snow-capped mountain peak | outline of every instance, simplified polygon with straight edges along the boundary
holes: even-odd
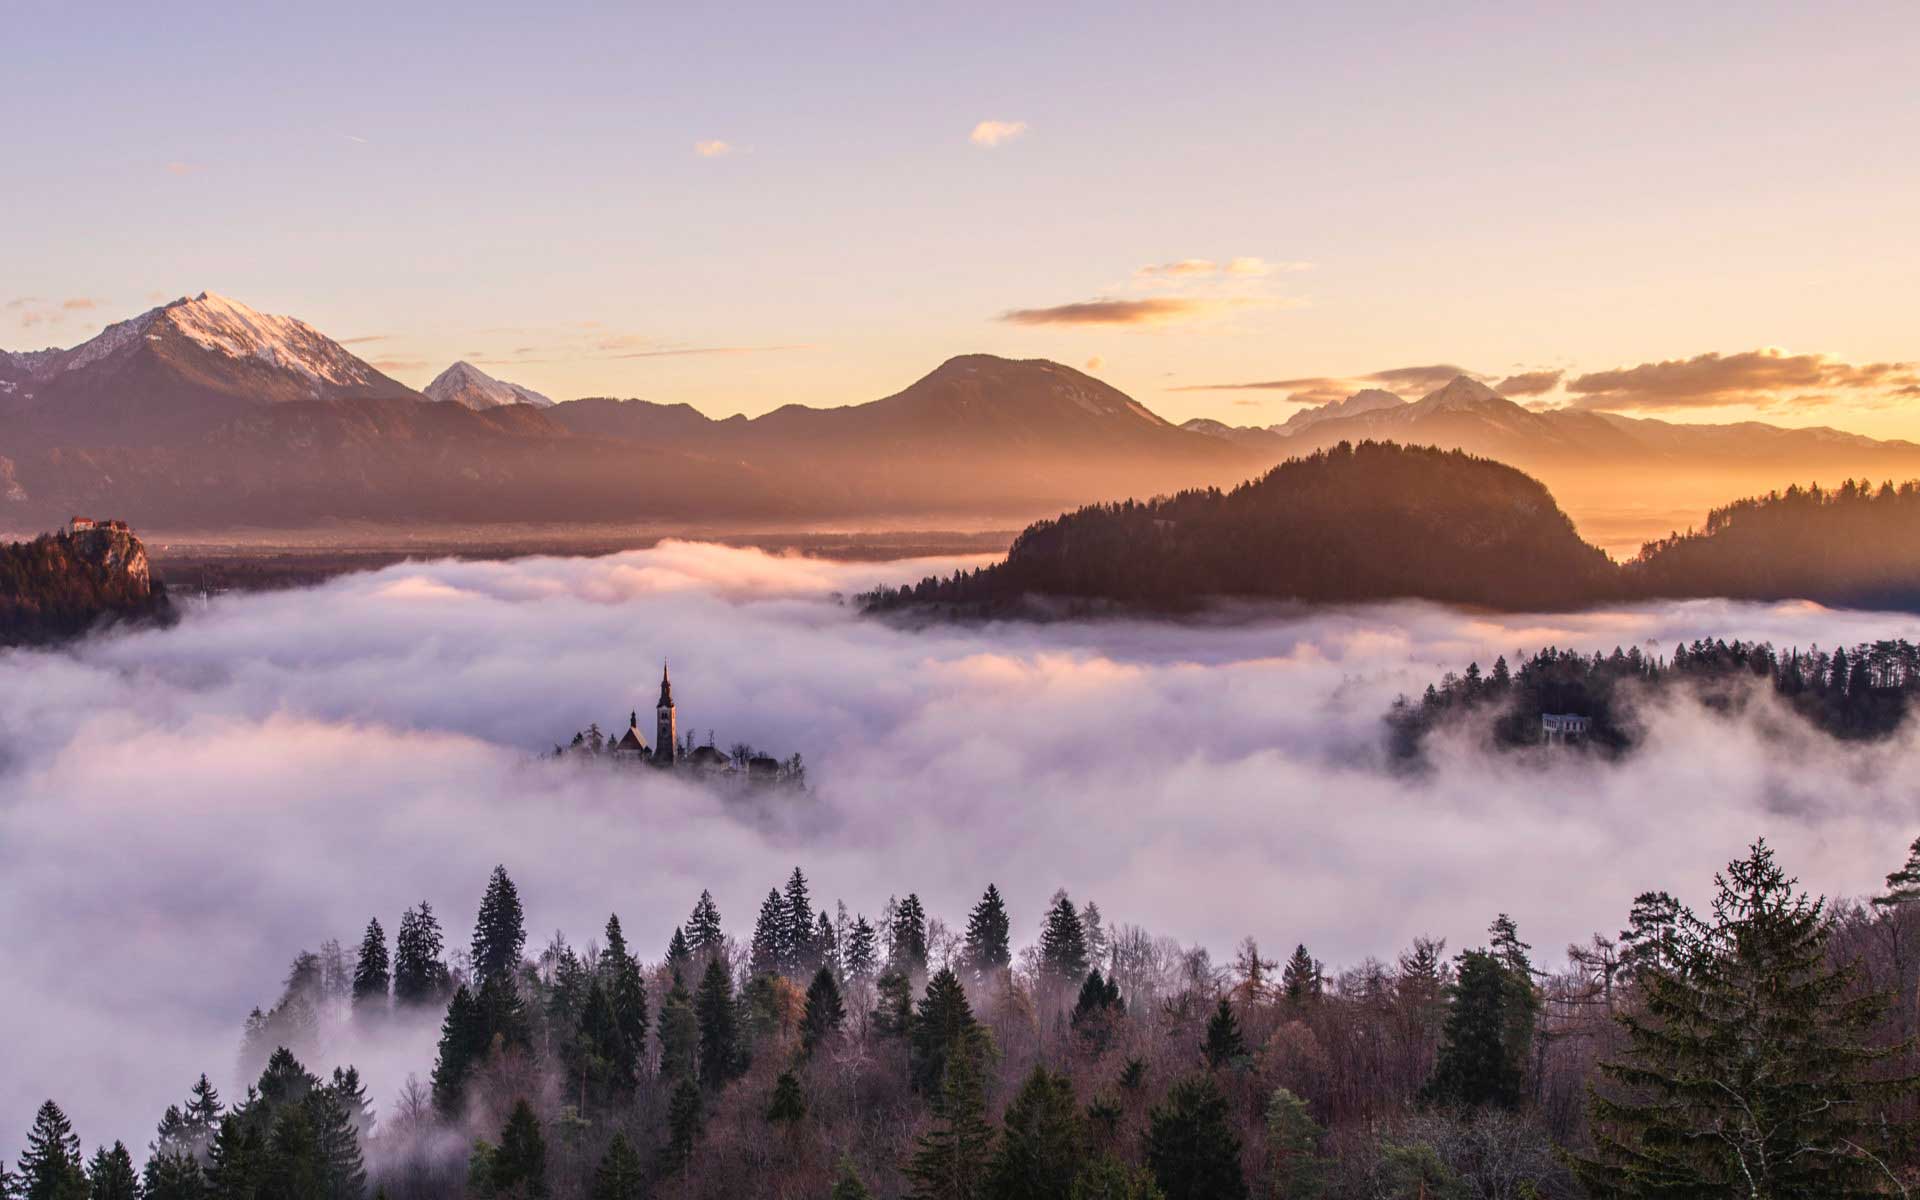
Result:
[[[466,361],[458,361],[444,371],[423,389],[423,394],[432,400],[454,402],[476,410],[519,404],[548,407],[555,403],[544,395],[519,385],[493,378]]]

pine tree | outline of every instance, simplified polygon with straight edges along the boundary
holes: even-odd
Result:
[[[526,938],[522,908],[515,886],[502,865],[497,865],[491,874],[477,917],[471,945],[471,958],[475,981],[483,985],[493,979],[511,980],[520,968]]]
[[[395,941],[393,977],[393,992],[395,1003],[403,1007],[437,1005],[445,1002],[451,990],[449,972],[442,958],[444,943],[440,925],[428,902],[423,901],[416,909],[408,909],[402,916]]]
[[[546,1144],[539,1120],[525,1099],[519,1099],[515,1104],[502,1130],[501,1141],[491,1160],[489,1175],[493,1196],[537,1199],[548,1195],[546,1175]]]
[[[873,1028],[878,1035],[884,1037],[905,1037],[913,1026],[913,1003],[910,980],[903,972],[890,967],[878,977],[875,985],[876,1005],[872,1015]]]
[[[1508,1033],[1515,1020],[1510,1009],[1520,1001],[1506,965],[1487,950],[1469,950],[1458,956],[1455,982],[1452,986],[1439,1054],[1422,1096],[1433,1103],[1514,1108],[1520,1099],[1525,1067],[1525,1055],[1516,1055]]]
[[[935,1108],[936,1123],[919,1140],[905,1173],[913,1184],[911,1200],[975,1200],[981,1196],[993,1148],[994,1131],[986,1119],[978,1048],[970,1040],[947,1061]]]
[[[685,1177],[690,1173],[693,1154],[704,1124],[703,1101],[698,1087],[689,1079],[682,1079],[676,1086],[670,1098],[668,1117],[668,1138],[661,1154],[663,1168],[667,1172]]]
[[[1247,1200],[1248,1192],[1240,1164],[1241,1143],[1230,1122],[1227,1103],[1211,1075],[1203,1073],[1178,1081],[1151,1113],[1144,1156],[1167,1200]]]
[[[432,1075],[432,1089],[435,1107],[447,1118],[457,1118],[462,1110],[466,1080],[474,1068],[483,1060],[489,1049],[489,1039],[479,1006],[466,986],[462,985],[455,991],[443,1022],[436,1063]]]
[[[658,1033],[660,1048],[660,1075],[663,1080],[690,1079],[696,1075],[699,1051],[699,1028],[692,997],[677,973],[673,978],[673,985],[662,1005]]]
[[[376,1119],[364,1085],[356,1068],[350,1065],[334,1069],[328,1090],[350,1121],[358,1138],[363,1142],[371,1137]]]
[[[844,1022],[845,1010],[840,990],[831,971],[825,965],[817,970],[807,990],[804,1012],[800,1026],[802,1053],[810,1055],[821,1045],[838,1034]]]
[[[646,1173],[640,1157],[623,1133],[615,1132],[595,1172],[589,1200],[642,1200],[646,1186]]]
[[[150,1157],[143,1171],[143,1200],[204,1200],[208,1195],[208,1185],[199,1163],[191,1154],[176,1149],[157,1152]]]
[[[1282,1086],[1274,1090],[1267,1109],[1267,1143],[1274,1200],[1318,1200],[1327,1190],[1327,1175],[1333,1163],[1320,1153],[1325,1131],[1313,1118],[1305,1102]]]
[[[376,918],[370,920],[361,944],[353,976],[352,997],[356,1015],[384,1010],[388,1002],[391,979],[390,963],[383,929]]]
[[[737,1074],[742,1056],[738,1036],[734,992],[730,974],[718,959],[710,961],[699,987],[695,1006],[699,1029],[699,1057],[701,1080],[705,1086],[718,1090]]]
[[[1873,904],[1884,910],[1891,910],[1920,899],[1920,838],[1916,838],[1911,845],[1908,856],[1902,867],[1886,877],[1886,892],[1873,898]]]
[[[1647,971],[1669,970],[1677,960],[1677,939],[1682,908],[1676,899],[1664,891],[1644,892],[1635,898],[1630,911],[1628,929],[1621,931],[1618,938],[1621,967],[1635,977]]]
[[[1281,988],[1286,1000],[1296,1005],[1320,998],[1322,987],[1321,965],[1313,959],[1304,945],[1299,944],[1283,968]]]
[[[927,920],[924,908],[917,894],[909,894],[897,907],[890,928],[889,963],[910,976],[928,967]]]
[[[971,1042],[977,1028],[963,987],[951,968],[943,968],[930,979],[910,1027],[909,1066],[913,1087],[924,1094],[935,1094],[952,1058]]]
[[[838,934],[834,923],[824,908],[818,912],[813,940],[816,965],[827,967],[837,976],[843,969],[838,942]]]
[[[789,947],[784,902],[778,889],[770,889],[762,904],[756,923],[750,948],[748,974],[754,977],[776,975],[785,971],[789,960]]]
[[[65,1114],[50,1098],[39,1109],[27,1136],[26,1146],[18,1162],[20,1200],[85,1200],[88,1185],[79,1140]]]
[[[965,937],[964,962],[977,977],[985,977],[1008,967],[1011,963],[1010,922],[1002,897],[995,885],[989,884],[981,899],[970,912]]]
[[[806,1115],[806,1103],[798,1079],[789,1069],[778,1076],[765,1115],[767,1121],[774,1124],[795,1125]]]
[[[648,1002],[639,962],[629,951],[617,914],[610,916],[605,928],[606,944],[599,965],[606,982],[606,992],[619,1041],[611,1063],[615,1085],[623,1092],[631,1089],[638,1082],[639,1058],[644,1049],[649,1020]]]
[[[811,972],[820,965],[818,950],[814,943],[815,914],[812,908],[807,880],[797,865],[793,870],[786,886],[783,905],[786,924],[785,945],[786,971],[797,976]]]
[[[310,1115],[304,1104],[290,1104],[278,1110],[273,1119],[262,1162],[260,1187],[262,1198],[270,1196],[278,1200],[326,1200],[327,1192],[322,1158]]]
[[[863,915],[858,915],[855,920],[848,938],[845,953],[845,968],[851,978],[862,981],[873,978],[878,965],[878,939],[876,931],[872,925]]]
[[[343,1093],[330,1087],[311,1091],[303,1102],[312,1128],[324,1191],[329,1200],[357,1200],[365,1195],[366,1176],[357,1123],[363,1114],[349,1110]],[[337,1073],[336,1078],[344,1086],[345,1078]],[[353,1085],[357,1091],[357,1075]]]
[[[237,1114],[230,1114],[220,1123],[209,1149],[209,1158],[205,1171],[209,1196],[216,1200],[255,1200],[262,1184],[267,1154],[265,1136],[258,1122],[241,1119]]]
[[[110,1149],[102,1147],[97,1150],[88,1169],[88,1200],[139,1200],[140,1192],[139,1183],[131,1156],[123,1143],[117,1140]]]
[[[1690,1195],[1818,1196],[1839,1199],[1887,1194],[1894,1182],[1884,1163],[1885,1115],[1916,1094],[1915,1079],[1880,1077],[1878,1062],[1898,1049],[1872,1045],[1874,1027],[1885,1011],[1885,996],[1860,989],[1855,965],[1835,966],[1828,958],[1830,925],[1824,901],[1811,900],[1780,867],[1763,840],[1717,875],[1711,920],[1681,912],[1675,967],[1643,976],[1644,1010],[1619,1014],[1628,1044],[1623,1056],[1600,1067],[1611,1086],[1594,1089],[1588,1107],[1595,1152],[1574,1160],[1575,1171],[1594,1193],[1623,1197]]]
[[[1208,1067],[1216,1070],[1240,1064],[1249,1058],[1249,1052],[1229,1000],[1223,995],[1218,1001],[1215,1011],[1209,1021],[1203,1046],[1203,1055]]]
[[[1087,1149],[1087,1131],[1069,1079],[1037,1065],[1004,1113],[1002,1138],[989,1166],[982,1195],[985,1200],[1058,1200],[1068,1196]]]
[[[693,909],[685,928],[687,946],[695,954],[705,956],[716,953],[722,949],[724,940],[720,913],[709,891],[703,890]]]
[[[670,939],[665,955],[666,965],[670,971],[677,975],[682,975],[690,968],[692,960],[692,951],[683,929],[677,926]]]
[[[1082,920],[1065,891],[1056,892],[1040,936],[1040,954],[1043,972],[1056,983],[1083,979],[1089,968],[1088,954]]]

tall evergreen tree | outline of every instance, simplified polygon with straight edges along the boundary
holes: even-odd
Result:
[[[640,1157],[623,1133],[615,1132],[595,1172],[589,1200],[642,1200],[646,1190],[646,1173]]]
[[[1083,921],[1065,891],[1060,891],[1054,896],[1041,932],[1039,947],[1043,973],[1055,982],[1071,982],[1083,979],[1090,968]]]
[[[207,1200],[208,1185],[199,1162],[191,1154],[175,1149],[155,1151],[144,1168],[142,1193],[144,1200]]]
[[[492,872],[477,915],[471,946],[471,959],[475,980],[482,985],[494,978],[511,981],[520,968],[526,938],[523,912],[516,888],[503,865],[497,865]]]
[[[85,1200],[88,1185],[78,1136],[73,1132],[70,1121],[56,1103],[49,1098],[39,1109],[27,1136],[26,1145],[18,1162],[20,1200]]]
[[[811,972],[820,965],[818,950],[814,943],[816,922],[807,881],[800,868],[795,866],[786,885],[784,897],[786,969],[789,974],[800,976]]]
[[[844,955],[846,972],[851,978],[861,981],[873,978],[878,966],[878,937],[873,925],[862,915],[858,915],[852,925]]]
[[[1287,1000],[1295,1005],[1319,998],[1322,990],[1322,976],[1320,964],[1310,955],[1304,944],[1299,944],[1282,969],[1281,991]]]
[[[1052,1073],[1037,1065],[1004,1113],[1002,1137],[988,1169],[982,1200],[1066,1200],[1087,1151],[1087,1130],[1070,1081],[1065,1075]]]
[[[455,991],[443,1022],[436,1063],[432,1075],[432,1090],[435,1107],[446,1117],[458,1118],[464,1103],[466,1081],[473,1069],[483,1061],[489,1049],[489,1040],[484,1019],[476,1000],[463,984]]]
[[[971,1044],[978,1028],[963,987],[951,968],[942,968],[929,981],[910,1028],[909,1066],[913,1087],[925,1094],[936,1094],[950,1061]]]
[[[428,902],[424,901],[415,909],[409,908],[403,915],[396,935],[393,972],[393,993],[396,1004],[405,1007],[430,1006],[444,1003],[451,992],[450,974],[442,958],[444,943],[440,925]]]
[[[1321,1150],[1325,1132],[1312,1116],[1305,1102],[1285,1087],[1274,1089],[1266,1113],[1268,1157],[1274,1200],[1317,1200],[1325,1194],[1332,1161],[1322,1155]]]
[[[839,944],[838,929],[823,907],[818,913],[813,938],[813,947],[817,966],[825,966],[837,976],[842,972],[843,968]]]
[[[696,1076],[700,1044],[699,1024],[692,997],[681,978],[675,974],[672,987],[662,1004],[658,1032],[660,1047],[660,1075],[663,1080],[690,1079]]]
[[[676,926],[669,941],[665,956],[666,966],[673,974],[683,976],[690,968],[693,954],[683,929]]]
[[[1003,900],[996,886],[990,883],[982,897],[970,912],[965,937],[964,960],[969,969],[979,976],[986,976],[1006,968],[1011,964],[1010,921]]]
[[[288,1104],[274,1114],[261,1165],[261,1200],[271,1196],[276,1200],[329,1200],[321,1152],[309,1111],[304,1104]]]
[[[978,1046],[969,1038],[947,1062],[936,1103],[934,1127],[921,1136],[905,1172],[912,1183],[911,1200],[976,1200],[982,1195],[993,1148],[994,1132],[986,1117]]]
[[[1151,1114],[1145,1142],[1145,1158],[1167,1200],[1247,1200],[1248,1192],[1240,1162],[1241,1143],[1230,1122],[1227,1103],[1211,1075],[1203,1073],[1178,1081]]]
[[[648,1001],[639,961],[629,950],[617,915],[610,915],[605,928],[606,944],[599,963],[615,1026],[620,1038],[618,1057],[613,1064],[615,1082],[625,1091],[638,1081],[639,1059],[644,1050],[649,1021]]]
[[[748,969],[749,975],[755,977],[776,975],[785,971],[789,960],[789,946],[784,901],[778,889],[770,889],[762,904],[755,926],[751,942]]]
[[[889,954],[890,964],[910,976],[928,967],[928,934],[926,913],[918,895],[910,893],[896,908],[889,932],[890,940]]]
[[[1103,977],[1097,969],[1088,973],[1070,1015],[1069,1025],[1096,1053],[1104,1051],[1110,1042],[1116,1020],[1124,1010],[1117,984]]]
[[[797,1077],[789,1070],[778,1075],[765,1115],[768,1123],[793,1127],[806,1116],[805,1098]]]
[[[708,956],[723,948],[724,938],[720,913],[709,891],[703,890],[693,909],[685,928],[687,946],[695,955]]]
[[[718,959],[710,961],[699,987],[695,1005],[699,1030],[699,1061],[702,1084],[713,1089],[721,1088],[738,1073],[742,1057],[738,1033],[734,991],[730,974]]]
[[[845,1010],[840,990],[831,970],[821,965],[808,987],[800,1030],[803,1054],[811,1054],[820,1046],[838,1034],[844,1022]]]
[[[205,1171],[209,1196],[214,1200],[256,1200],[264,1178],[267,1154],[265,1135],[257,1121],[243,1119],[231,1112],[220,1124],[209,1149],[208,1161]]]
[[[390,962],[383,929],[376,918],[370,920],[362,941],[353,974],[352,997],[356,1014],[383,1010],[388,1003],[391,980]]]
[[[1215,1011],[1209,1021],[1202,1048],[1207,1067],[1217,1070],[1242,1063],[1249,1058],[1249,1052],[1228,998],[1223,995],[1218,999]]]
[[[1886,877],[1886,892],[1873,898],[1874,905],[1884,910],[1892,910],[1920,899],[1920,838],[1916,838],[1911,845],[1908,856],[1902,867]]]
[[[210,1143],[224,1110],[220,1095],[203,1072],[191,1088],[189,1099],[184,1110],[186,1135],[200,1150]]]
[[[548,1195],[547,1172],[547,1147],[540,1123],[527,1101],[522,1098],[516,1102],[502,1130],[500,1145],[492,1157],[490,1179],[493,1196],[513,1197],[517,1200],[537,1200]]]
[[[1886,1115],[1917,1091],[1914,1079],[1881,1076],[1878,1063],[1895,1050],[1873,1044],[1872,1029],[1885,1010],[1885,996],[1860,989],[1855,965],[1836,966],[1828,956],[1829,921],[1824,904],[1799,891],[1762,840],[1718,875],[1710,920],[1681,913],[1676,967],[1643,976],[1644,1010],[1619,1014],[1628,1043],[1624,1055],[1601,1066],[1610,1086],[1594,1090],[1588,1111],[1595,1151],[1573,1163],[1577,1173],[1594,1193],[1627,1198],[1656,1196],[1861,1197],[1889,1194],[1896,1182],[1885,1164]]]
[[[102,1147],[97,1150],[88,1169],[88,1200],[140,1200],[140,1187],[132,1159],[124,1143],[116,1140],[111,1148]]]
[[[1521,1097],[1525,1067],[1524,1054],[1517,1054],[1508,1032],[1515,1023],[1512,1008],[1522,1002],[1505,962],[1486,950],[1469,950],[1458,956],[1455,981],[1451,989],[1439,1055],[1423,1094],[1428,1101],[1449,1105],[1515,1107]]]
[[[662,1167],[668,1173],[686,1177],[690,1174],[693,1155],[704,1125],[704,1108],[700,1090],[691,1080],[683,1078],[677,1083],[669,1101],[668,1122],[668,1138],[661,1152]]]

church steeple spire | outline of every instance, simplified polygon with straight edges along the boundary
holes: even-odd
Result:
[[[654,749],[654,756],[656,763],[671,765],[678,757],[676,718],[669,673],[664,659],[661,688],[656,710],[656,739]]]
[[[666,662],[663,659],[663,671],[658,706],[664,708],[672,708],[673,704],[670,679]]]

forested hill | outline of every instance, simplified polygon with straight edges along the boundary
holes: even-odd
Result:
[[[0,645],[45,643],[76,636],[106,620],[166,618],[171,611],[164,585],[151,578],[146,550],[138,537],[126,530],[104,528],[76,533],[47,534],[28,542],[0,544]]]
[[[1623,569],[1627,585],[1635,594],[1652,597],[1708,595],[1761,600],[1800,598],[1836,605],[1920,610],[1920,483],[1871,485],[1850,480],[1835,490],[1789,488],[1786,492],[1736,502],[1710,512],[1704,529],[1649,544]]]
[[[1610,598],[1618,587],[1617,569],[1603,552],[1583,541],[1544,485],[1512,467],[1455,451],[1366,442],[1341,445],[1287,462],[1233,491],[1195,490],[1149,501],[1096,505],[1030,526],[1015,542],[1003,564],[868,597],[870,609],[930,606],[960,615],[1011,610],[1033,595],[1065,598],[1073,608],[1106,604],[1163,611],[1191,610],[1216,597],[1267,597],[1332,603],[1411,598],[1515,610],[1574,607]]]

